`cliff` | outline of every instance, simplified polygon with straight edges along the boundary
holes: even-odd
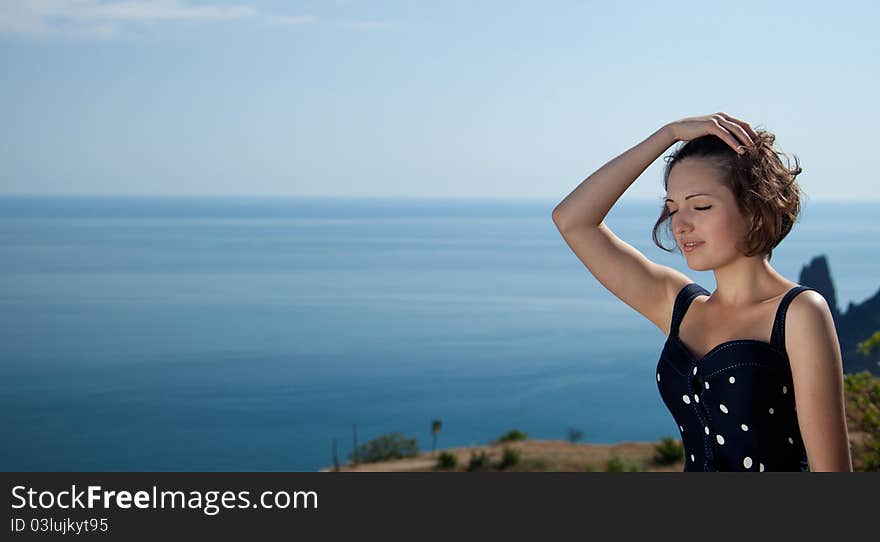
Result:
[[[815,258],[802,268],[798,284],[815,288],[824,296],[830,307],[837,331],[842,353],[844,373],[854,373],[865,370],[880,377],[879,352],[867,356],[857,351],[858,343],[866,340],[876,331],[880,331],[880,289],[872,296],[860,303],[851,302],[843,313],[838,308],[835,289],[827,259],[823,254]]]

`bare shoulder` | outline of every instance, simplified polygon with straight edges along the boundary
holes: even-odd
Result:
[[[789,352],[823,351],[828,352],[839,351],[837,335],[831,311],[826,299],[818,292],[811,290],[806,290],[795,296],[789,306],[786,316],[785,334],[786,348]]]
[[[671,322],[674,309],[674,305],[678,295],[684,287],[695,282],[686,275],[676,270],[672,270],[675,272],[670,273],[667,282],[667,289],[663,312],[663,317],[659,323],[655,322],[659,329],[668,337],[671,331]]]
[[[674,302],[679,292],[686,286],[695,282],[695,281],[683,273],[677,271],[670,276],[668,287],[667,296],[670,303],[669,311],[673,310],[671,304]]]
[[[789,324],[796,324],[792,327],[807,327],[816,326],[822,324],[826,319],[834,324],[830,308],[825,298],[819,292],[812,290],[805,290],[794,297],[789,306],[786,318]]]

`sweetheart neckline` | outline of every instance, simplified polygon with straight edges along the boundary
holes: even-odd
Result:
[[[759,344],[768,346],[775,351],[776,350],[772,343],[758,339],[749,338],[728,340],[715,346],[703,356],[698,358],[694,355],[690,348],[677,335],[673,337],[668,337],[668,339],[673,339],[677,342],[690,358],[697,362],[704,361],[722,347],[729,344],[742,342]]]
[[[749,338],[728,340],[716,345],[700,358],[694,355],[691,349],[680,338],[678,332],[667,337],[667,344],[670,339],[675,341],[690,359],[698,363],[704,361],[726,346],[736,343],[747,343],[767,346],[772,351],[787,356],[783,346],[781,351],[773,342],[783,305],[788,297],[796,295],[805,290],[819,291],[810,287],[797,284],[783,294],[781,299],[777,305],[770,342],[759,339]],[[696,297],[712,296],[707,290],[694,281],[684,286],[679,292],[673,312],[673,327],[675,327],[675,311],[678,307],[679,299],[687,287],[694,286],[698,289],[697,294],[688,301],[684,311],[686,312]],[[684,313],[679,319],[678,324],[684,317]],[[782,320],[782,328],[784,331],[784,320]]]

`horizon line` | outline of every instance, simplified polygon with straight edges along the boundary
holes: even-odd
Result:
[[[478,195],[472,196],[365,195],[313,194],[257,194],[235,193],[208,194],[202,193],[75,193],[32,193],[0,192],[0,198],[19,198],[28,199],[51,198],[95,198],[120,199],[125,198],[190,199],[194,198],[215,199],[245,198],[252,199],[276,199],[333,200],[374,200],[425,201],[456,201],[460,202],[473,201],[538,202],[561,202],[566,195],[559,197]],[[863,204],[879,204],[880,199],[831,199],[821,198],[817,200],[810,198],[808,202]],[[623,201],[661,204],[662,195],[653,198],[641,196],[620,197],[617,202]]]

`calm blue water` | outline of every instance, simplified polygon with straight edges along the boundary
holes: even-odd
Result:
[[[678,433],[657,392],[654,369],[664,338],[659,330],[604,289],[572,253],[554,227],[550,214],[558,200],[532,202],[213,198],[7,198],[0,198],[0,407],[4,446],[0,447],[1,470],[314,470],[332,464],[332,440],[337,437],[340,461],[351,452],[352,424],[357,424],[359,443],[394,430],[418,439],[422,449],[430,449],[432,419],[443,421],[438,447],[484,443],[515,427],[541,439],[565,439],[567,427],[582,429],[588,442],[651,440]],[[876,292],[880,275],[880,205],[807,203],[800,223],[775,252],[772,263],[784,275],[796,281],[801,266],[820,253],[828,255],[841,309]],[[659,204],[621,202],[606,221],[618,235],[656,261],[680,269],[707,288],[714,289],[713,274],[689,271],[680,256],[660,252],[649,239]]]

